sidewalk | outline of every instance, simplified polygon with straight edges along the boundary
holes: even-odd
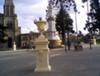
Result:
[[[6,63],[5,66],[6,67],[9,67],[10,64],[11,67],[9,68],[12,68],[12,64],[14,69],[9,72],[5,72],[4,75],[1,74],[0,76],[96,76],[100,76],[100,47],[97,46],[92,49],[92,50],[88,48],[84,48],[84,50],[82,51],[71,51],[73,50],[65,52],[64,49],[64,48],[51,49],[50,51],[50,55],[49,59],[51,67],[52,70],[49,72],[34,72],[35,64],[35,56],[32,54],[34,53],[32,50],[32,53],[26,50],[21,50],[21,51],[19,50],[15,52],[14,53],[15,53],[12,58],[14,58],[12,61],[12,59],[7,61],[1,62],[2,64]],[[1,71],[4,70],[4,71],[7,69],[2,68]],[[15,55],[17,53],[19,54],[17,55]],[[13,54],[13,53],[12,51],[11,54]],[[21,53],[20,56],[19,53],[20,53]],[[10,51],[9,54],[10,55]],[[28,63],[25,63],[26,62]],[[7,66],[6,65],[7,63]]]
[[[34,74],[32,75],[37,76],[100,76],[100,58],[99,60],[100,56],[100,50],[99,52],[100,48],[98,47],[94,47],[94,49],[90,50],[92,49],[85,49],[84,51],[76,52],[68,51],[67,53],[63,53],[61,54],[50,58],[50,63],[52,70],[49,72],[34,72]],[[60,49],[61,50],[58,50],[59,51],[64,51]],[[57,48],[56,50],[53,51],[57,51]]]

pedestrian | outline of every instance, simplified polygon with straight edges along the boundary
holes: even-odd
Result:
[[[71,44],[70,40],[67,41],[68,49],[70,52]]]
[[[89,40],[90,45],[90,49],[92,49],[92,39]]]

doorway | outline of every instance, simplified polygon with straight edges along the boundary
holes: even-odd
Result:
[[[8,39],[8,48],[12,48],[12,38],[10,36]]]

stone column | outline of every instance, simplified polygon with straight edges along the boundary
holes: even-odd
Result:
[[[96,39],[94,35],[93,38],[93,44],[96,45]]]
[[[34,43],[36,48],[35,47],[36,55],[36,65],[35,72],[39,72],[50,71],[51,70],[51,66],[49,64],[49,51],[48,44],[48,40],[49,39],[45,38],[44,34],[43,36],[44,26],[46,22],[41,20],[41,19],[38,21],[33,22],[37,25],[38,29],[40,32],[40,36],[36,39]]]
[[[48,26],[47,33],[47,37],[50,43],[49,42],[49,46],[53,48],[60,47],[61,47],[61,42],[58,32],[56,30],[55,25],[55,21],[53,17],[49,17],[47,20],[48,22]]]

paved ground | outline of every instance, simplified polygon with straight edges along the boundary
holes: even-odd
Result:
[[[8,51],[4,52],[0,52],[0,76],[100,76],[100,48],[99,46],[95,46],[94,48],[93,46],[93,49],[86,48],[82,51],[73,51],[75,50],[67,51],[66,54],[63,48],[62,49],[58,49],[50,50],[51,51],[50,54],[50,64],[52,68],[52,71],[50,72],[34,72],[35,60],[34,51],[27,50],[25,51],[10,52]]]

